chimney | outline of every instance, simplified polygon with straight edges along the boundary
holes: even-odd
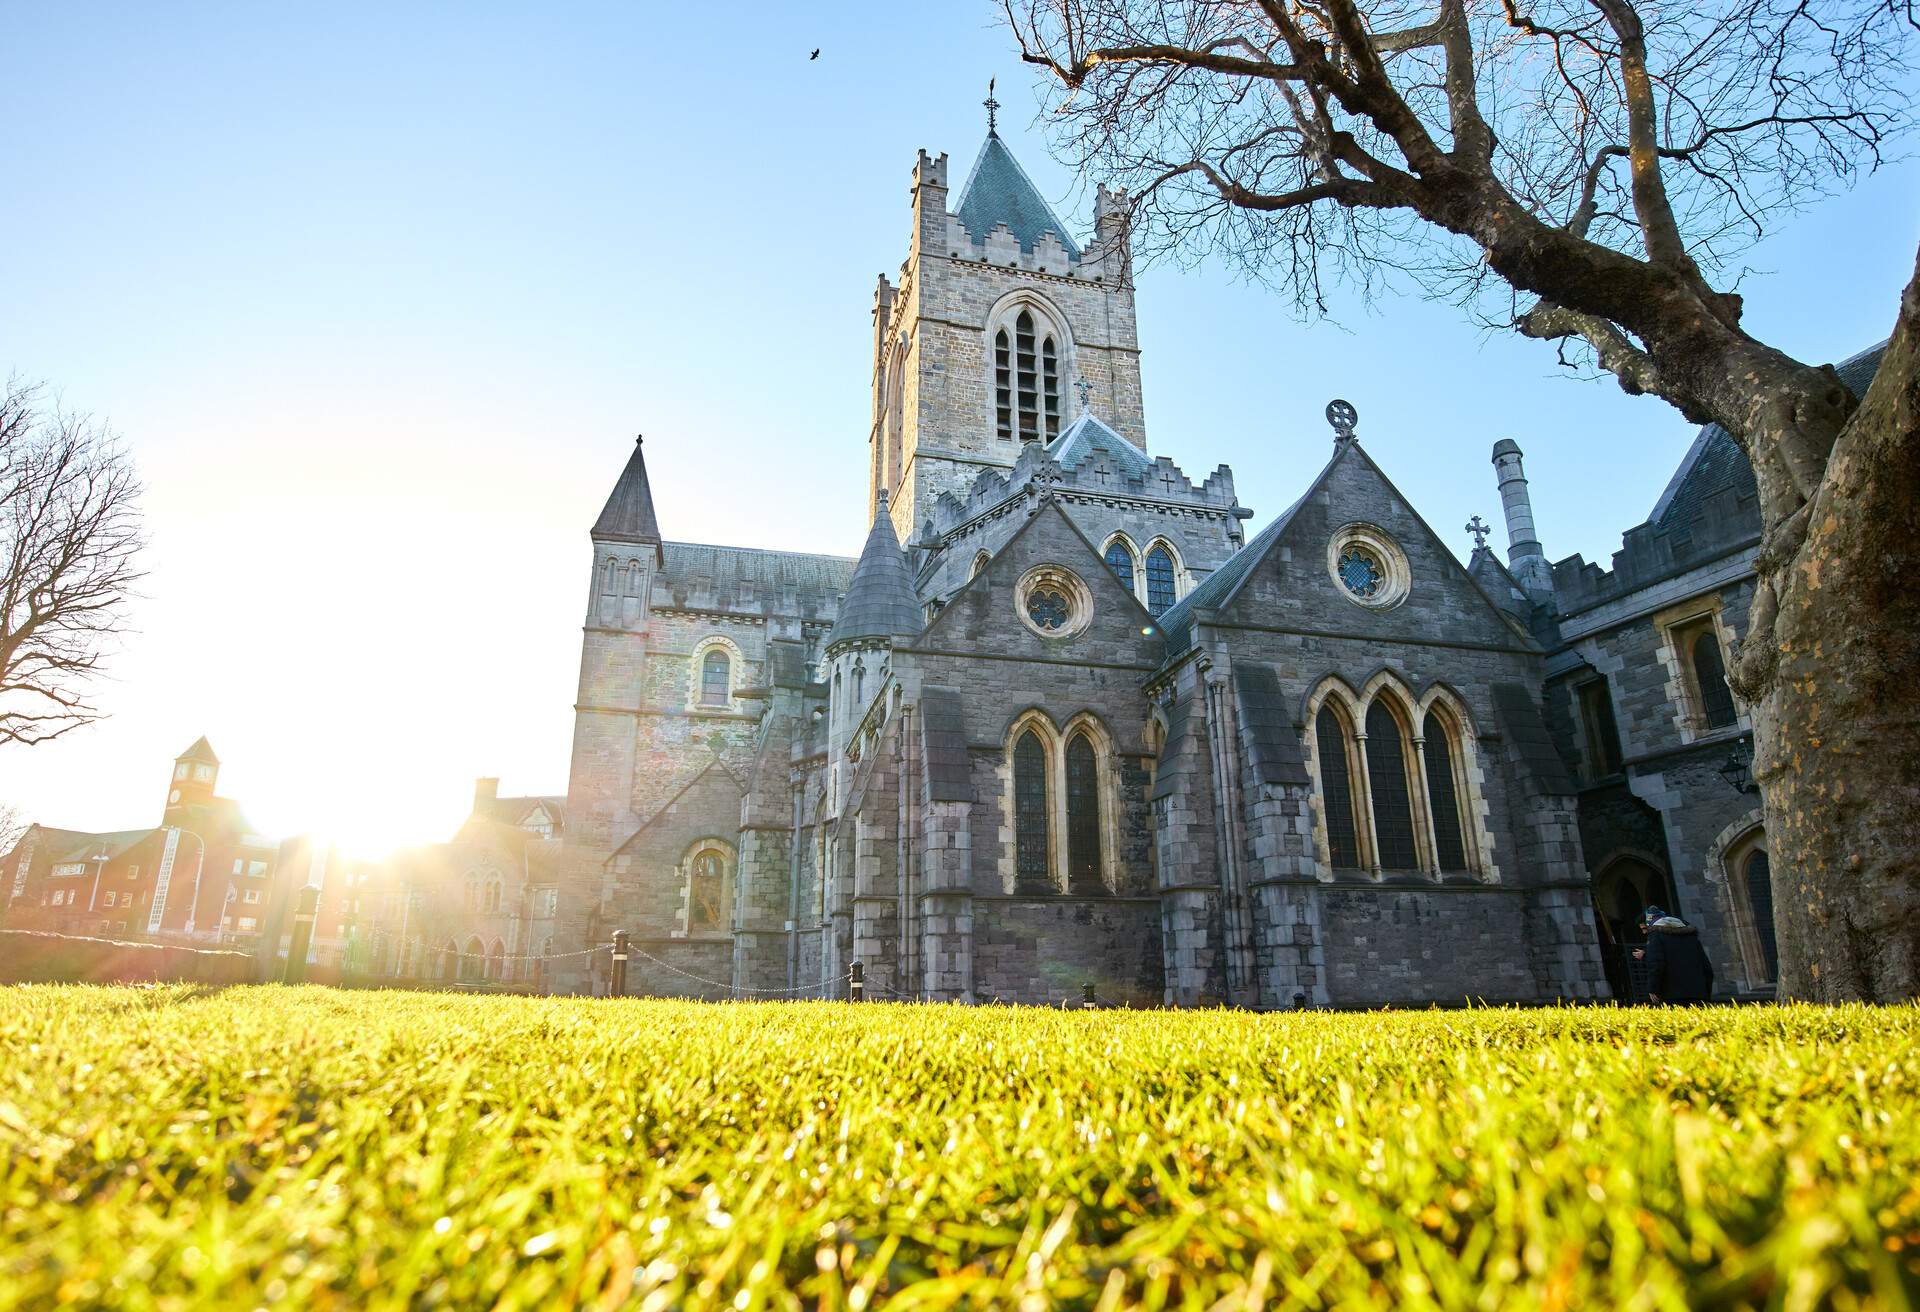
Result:
[[[477,815],[491,810],[493,803],[497,800],[499,781],[498,777],[481,777],[475,781],[472,812]]]
[[[1522,451],[1512,439],[1502,439],[1494,445],[1491,459],[1496,471],[1509,540],[1508,557],[1510,571],[1529,593],[1541,598],[1550,597],[1553,591],[1552,572],[1537,535],[1523,464]]]

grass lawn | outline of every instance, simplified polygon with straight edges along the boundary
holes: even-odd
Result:
[[[1903,1308],[1920,1305],[1920,1008],[1498,1011],[1334,1015],[1078,1012],[806,1003],[727,1005],[238,988],[223,990],[0,988],[0,1307],[114,1306],[883,1307]]]

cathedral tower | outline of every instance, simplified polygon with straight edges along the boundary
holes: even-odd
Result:
[[[914,543],[941,493],[963,495],[982,470],[1011,468],[1028,442],[1052,440],[1075,419],[1082,393],[1121,436],[1146,448],[1125,192],[1097,191],[1094,239],[1080,248],[990,123],[989,133],[953,208],[949,209],[948,158],[919,152],[912,179],[913,232],[897,285],[882,275],[875,293],[869,514],[878,510],[881,492],[888,494],[893,522],[902,543]]]

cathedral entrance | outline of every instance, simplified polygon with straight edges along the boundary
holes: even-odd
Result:
[[[1656,905],[1671,913],[1677,911],[1668,876],[1645,861],[1631,857],[1621,857],[1609,862],[1593,879],[1592,892],[1597,927],[1600,931],[1603,965],[1615,998],[1624,1003],[1643,1003],[1647,1000],[1646,963],[1633,959],[1633,951],[1644,946],[1647,937],[1641,923],[1646,906]]]

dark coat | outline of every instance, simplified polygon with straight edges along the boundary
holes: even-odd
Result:
[[[1712,967],[1696,929],[1668,916],[1650,927],[1645,958],[1648,969],[1648,990],[1658,1001],[1668,1003],[1706,1002],[1711,997],[1714,977]]]

